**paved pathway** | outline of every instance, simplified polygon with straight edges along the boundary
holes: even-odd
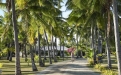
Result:
[[[35,75],[102,75],[100,74],[95,72],[86,66],[87,62],[85,59],[81,58],[78,58],[80,59],[76,59],[74,62],[70,62],[70,60],[56,63],[57,64],[52,64],[54,65],[50,66],[44,70],[40,72],[37,74]]]

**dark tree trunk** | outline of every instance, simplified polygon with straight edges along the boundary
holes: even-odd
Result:
[[[10,54],[9,61],[12,61],[12,51],[10,51]]]
[[[20,61],[19,49],[18,38],[18,32],[16,20],[15,6],[14,0],[11,0],[12,14],[12,20],[14,32],[14,36],[15,46],[15,58],[16,56],[15,62],[16,66],[15,67],[15,75],[21,75]]]
[[[93,33],[94,41],[94,49],[93,47],[94,52],[93,59],[95,65],[97,63],[96,56],[96,25],[94,28],[94,35]]]
[[[57,47],[56,46],[56,44],[55,45],[55,46],[53,45],[54,52],[54,62],[57,62],[57,59],[55,54],[57,49],[58,48],[55,49],[54,47]],[[56,43],[56,39],[55,37],[55,43]]]
[[[51,46],[52,48],[50,49],[53,49],[53,54],[54,62],[57,62],[55,55],[55,50],[53,42],[54,42],[53,38],[53,34],[52,37],[52,41]]]
[[[60,57],[62,57],[61,46],[61,37],[60,40]]]
[[[78,58],[78,54],[79,56],[78,51],[78,27],[77,29],[76,39],[77,41],[77,57],[75,58]]]
[[[24,58],[24,54],[23,47],[21,51],[22,53],[22,58]]]
[[[106,36],[106,43],[107,55],[108,64],[108,68],[111,68],[111,60],[110,53],[109,40],[110,28],[110,5],[108,5],[107,13],[108,15],[108,23],[106,29],[107,27]]]
[[[45,35],[47,44],[48,45],[48,49],[49,59],[50,64],[52,64],[51,56],[50,55],[49,44],[47,36],[45,29],[44,31]]]
[[[34,58],[33,49],[31,45],[30,46],[31,57],[32,67],[32,71],[38,71],[38,70],[35,64]]]
[[[46,56],[45,45],[44,46],[44,58],[46,61]]]
[[[63,62],[64,60],[64,56],[65,58],[64,53],[64,36],[63,39]]]
[[[102,43],[100,31],[98,28],[98,54],[102,54]],[[98,63],[101,63],[102,61],[102,57],[100,56],[98,56]]]
[[[7,53],[7,60],[9,60],[10,54],[10,50],[8,50]]]
[[[40,38],[39,27],[38,28],[38,49],[39,61],[39,66],[44,67],[44,63],[42,61],[41,57],[40,44]]]
[[[26,48],[26,44],[24,44],[24,50],[25,58],[25,62],[27,62],[27,57]]]

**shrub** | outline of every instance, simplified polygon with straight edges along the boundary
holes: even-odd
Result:
[[[39,62],[39,56],[37,55],[36,54],[34,58],[35,62]]]
[[[70,56],[70,54],[66,51],[64,51],[64,53],[66,56]]]
[[[102,64],[97,64],[93,67],[96,69],[99,69],[101,71],[106,70],[106,68],[102,66],[100,65]]]
[[[88,57],[88,62],[90,66],[94,65],[94,63],[93,59],[89,58]]]
[[[103,75],[117,75],[117,73],[115,71],[107,69],[108,70],[104,70],[102,74]]]
[[[102,64],[97,64],[93,67],[96,69],[100,69],[101,65]]]
[[[105,67],[101,66],[101,64],[97,64],[93,67],[96,69],[100,70],[102,73],[102,75],[117,75],[117,73],[115,71],[108,69]]]

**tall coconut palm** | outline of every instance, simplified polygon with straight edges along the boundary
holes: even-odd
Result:
[[[31,56],[32,68],[33,71],[37,71],[38,70],[35,63],[34,56],[34,48],[33,48],[35,41],[35,30],[37,30],[33,28],[31,24],[31,27],[29,28],[28,35],[28,39],[30,47]]]
[[[39,27],[38,28],[38,48],[39,60],[39,66],[43,67],[44,66],[44,62],[43,64],[41,57],[40,44],[40,38]]]
[[[119,28],[118,30],[119,27],[118,24],[118,20],[117,7],[117,0],[112,0],[113,6],[113,18],[114,26],[115,40],[116,52],[118,65],[118,75],[121,75],[121,57],[120,44],[119,32]]]
[[[15,4],[14,0],[7,0],[8,6],[8,10],[10,10],[10,5],[12,9],[12,19],[14,32],[14,36],[15,46],[15,51],[16,53],[15,52],[16,60],[15,58],[16,66],[15,75],[21,75],[20,62],[19,50],[18,39],[18,31],[16,17],[15,8]]]
[[[44,35],[45,33],[46,40],[48,47],[48,51],[49,59],[49,63],[52,64],[52,62],[50,54],[49,44],[46,32],[44,29]]]
[[[52,41],[51,42],[51,49],[53,49],[53,54],[54,62],[57,62],[55,54],[54,42],[54,38],[53,33],[54,32],[52,27],[51,37]]]

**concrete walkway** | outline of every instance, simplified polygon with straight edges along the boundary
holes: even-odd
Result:
[[[71,60],[55,63],[57,64],[52,64],[54,65],[50,66],[44,70],[40,72],[37,74],[35,75],[102,75],[100,74],[95,72],[90,68],[87,67],[86,64],[87,66],[87,61],[85,59],[81,58],[77,59],[73,62],[69,61]]]

